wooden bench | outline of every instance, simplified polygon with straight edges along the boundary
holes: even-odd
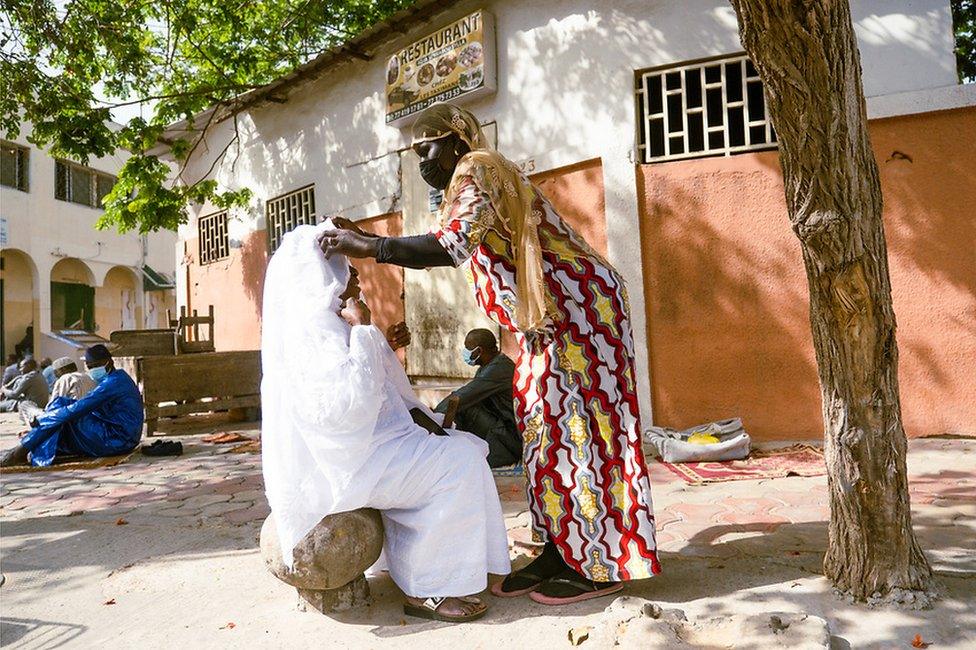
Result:
[[[245,351],[209,352],[163,356],[116,357],[116,365],[129,373],[137,383],[142,393],[146,414],[146,435],[152,436],[158,425],[158,418],[242,408],[258,408],[260,404],[261,363],[259,350]]]

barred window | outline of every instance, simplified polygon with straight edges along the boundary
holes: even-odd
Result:
[[[776,137],[766,109],[762,83],[753,64],[745,54],[682,65],[651,69],[638,73],[636,91],[638,107],[639,157],[643,163],[721,155],[729,155],[745,151],[777,148]]]
[[[314,186],[308,186],[268,200],[266,206],[266,217],[270,249],[273,253],[279,246],[284,235],[299,225],[312,225],[316,224],[314,196]]]
[[[28,192],[29,151],[27,147],[4,141],[0,141],[0,185]]]
[[[101,208],[103,199],[113,188],[117,180],[115,176],[98,171],[94,169],[63,160],[56,160],[55,167],[55,199],[66,201],[97,208]]]
[[[199,264],[204,265],[229,257],[229,240],[227,228],[228,215],[227,211],[220,212],[200,217],[198,221]]]

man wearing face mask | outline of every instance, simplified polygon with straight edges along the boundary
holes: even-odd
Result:
[[[469,331],[465,338],[462,357],[467,364],[479,367],[474,378],[468,383],[453,392],[434,409],[438,413],[448,413],[453,399],[457,397],[456,428],[473,433],[489,444],[488,464],[492,468],[515,464],[522,458],[522,438],[516,424],[513,402],[513,385],[515,365],[506,355],[499,352],[495,336],[489,330],[480,328]]]
[[[144,413],[141,395],[134,381],[122,370],[115,368],[112,356],[104,345],[99,344],[88,349],[84,355],[89,376],[97,385],[90,393],[78,400],[65,396],[54,398],[44,412],[34,417],[31,430],[23,437],[18,445],[0,457],[0,466],[24,464],[29,460],[33,466],[49,466],[58,455],[77,455],[95,457],[113,456],[127,453],[136,447],[141,437]]]

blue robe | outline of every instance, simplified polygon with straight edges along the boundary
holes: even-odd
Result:
[[[123,454],[135,448],[141,438],[144,413],[141,395],[136,384],[123,370],[115,369],[104,377],[90,393],[78,400],[67,397],[58,397],[49,404],[44,414],[37,418],[38,425],[21,439],[21,444],[31,452],[31,463],[35,466],[49,466],[57,455],[82,455],[99,457]]]

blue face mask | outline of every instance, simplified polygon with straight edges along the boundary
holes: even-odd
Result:
[[[97,383],[101,381],[108,373],[107,369],[104,365],[99,367],[92,368],[88,370],[89,376]]]
[[[469,350],[463,347],[462,352],[462,357],[464,361],[467,365],[472,366],[476,365],[478,358],[480,358],[480,348],[476,348],[473,350]]]

